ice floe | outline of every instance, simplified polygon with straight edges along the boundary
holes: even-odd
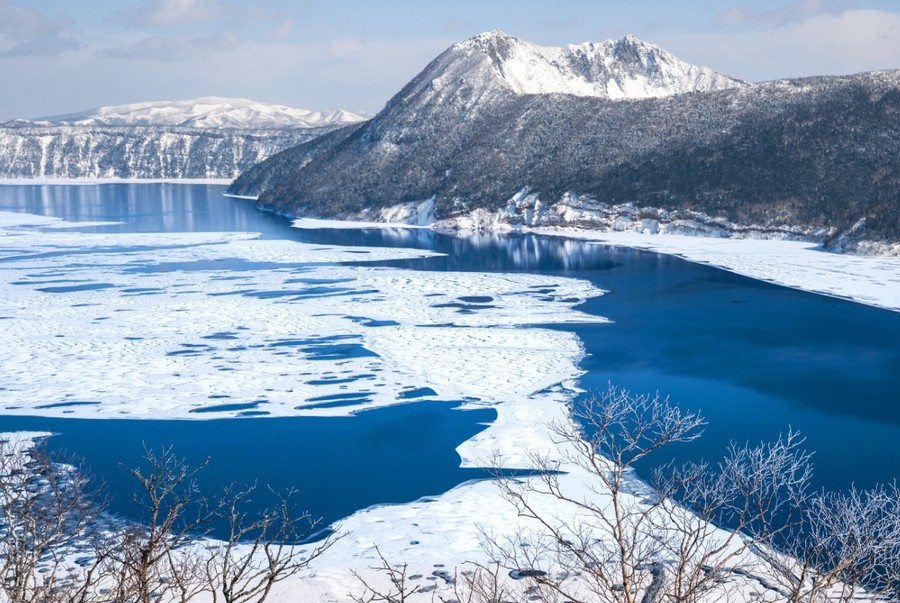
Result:
[[[544,325],[604,320],[576,310],[581,301],[603,293],[584,280],[524,274],[436,273],[366,265],[366,261],[426,257],[432,252],[407,249],[355,248],[260,239],[254,234],[226,233],[88,234],[57,228],[68,225],[52,218],[0,212],[0,359],[7,375],[0,388],[3,413],[94,418],[214,418],[238,416],[248,408],[274,416],[348,414],[367,408],[409,402],[410,396],[465,401],[469,407],[492,406],[498,419],[458,449],[464,466],[480,466],[498,452],[509,467],[529,467],[526,451],[555,453],[559,449],[545,426],[564,419],[583,350],[576,336]],[[271,600],[342,601],[361,589],[353,571],[375,581],[386,579],[369,568],[379,565],[379,553],[395,564],[409,563],[408,575],[449,596],[448,577],[471,561],[485,561],[481,530],[502,538],[519,533],[524,523],[491,482],[465,483],[445,493],[403,505],[385,505],[362,510],[345,519],[339,529],[348,534],[307,572],[277,586]],[[815,263],[797,258],[826,256],[795,243],[782,249],[769,241],[712,241],[676,238],[603,237],[604,242],[650,248],[742,272],[768,275],[811,287],[817,280],[806,273]],[[889,262],[881,271],[885,284],[873,287],[871,295],[886,307],[900,307],[887,293],[899,275]],[[560,478],[567,489],[587,491],[588,477],[574,469]],[[819,282],[854,269],[855,258],[839,256]],[[827,293],[867,291],[851,284]],[[425,588],[419,599],[431,600],[432,590]],[[548,512],[567,513],[567,509],[547,507]]]
[[[4,413],[54,416],[188,418],[198,419],[238,415],[247,403],[270,416],[347,414],[365,408],[405,402],[409,387],[431,387],[431,399],[466,400],[473,404],[505,404],[577,375],[581,346],[574,335],[534,325],[603,320],[572,309],[581,301],[602,293],[585,281],[535,275],[421,272],[364,265],[366,261],[434,256],[422,250],[343,247],[261,239],[250,233],[95,234],[33,228],[60,225],[58,220],[20,214],[0,214],[0,274],[4,302],[0,310],[4,342],[0,356],[8,376],[1,390]],[[346,394],[360,394],[345,404],[320,404],[321,400],[346,398]]]

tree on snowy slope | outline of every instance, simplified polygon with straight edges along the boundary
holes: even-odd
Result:
[[[852,601],[858,596],[900,598],[900,506],[897,486],[850,493],[811,493],[809,485],[812,470],[810,455],[801,449],[802,439],[792,432],[774,442],[731,447],[717,464],[664,465],[654,471],[649,485],[637,479],[634,466],[650,457],[660,457],[670,445],[697,439],[704,421],[698,414],[685,412],[658,397],[639,396],[611,387],[607,392],[574,405],[571,421],[551,425],[561,454],[531,455],[539,476],[526,479],[504,477],[497,462],[500,489],[529,525],[512,539],[488,538],[488,548],[495,560],[526,581],[531,600],[636,603],[652,601],[702,602],[715,601],[750,601],[762,586],[773,599],[794,602]],[[575,471],[584,482],[575,487],[564,473]]]

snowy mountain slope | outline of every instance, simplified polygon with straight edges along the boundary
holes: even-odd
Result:
[[[259,196],[260,204],[294,215],[380,219],[382,209],[433,198],[435,218],[448,224],[479,210],[510,226],[578,223],[578,214],[563,201],[583,198],[593,206],[630,208],[621,222],[613,215],[610,224],[634,223],[690,211],[716,225],[716,233],[736,236],[749,230],[778,237],[788,233],[839,240],[844,232],[874,240],[900,241],[900,118],[900,72],[883,72],[744,85],[732,79],[720,89],[677,93],[672,79],[655,70],[639,86],[631,74],[648,74],[647,64],[663,65],[662,54],[630,38],[608,46],[621,49],[617,58],[585,62],[580,70],[559,67],[562,80],[546,76],[548,52],[494,32],[452,46],[403,88],[374,119],[285,152],[243,173],[232,185],[232,192]],[[560,81],[572,89],[594,81],[603,83],[594,95],[562,93]],[[642,98],[610,98],[610,81]],[[602,77],[589,75],[615,62],[617,67]],[[540,83],[553,93],[524,93]],[[707,78],[693,79],[695,87],[713,86]],[[582,45],[557,51],[570,57]],[[513,202],[524,189],[530,202]],[[644,98],[649,92],[662,90],[668,95]],[[668,72],[691,73],[689,66]]]
[[[341,170],[371,169],[373,163],[399,161],[403,154],[394,152],[409,142],[434,139],[435,143],[422,159],[437,170],[452,155],[464,154],[470,138],[480,136],[472,127],[483,119],[490,119],[483,112],[507,102],[526,102],[530,95],[564,94],[603,100],[623,100],[665,97],[691,92],[703,92],[750,87],[746,83],[710,70],[685,63],[662,49],[631,36],[619,40],[555,48],[537,46],[498,31],[491,31],[455,44],[436,58],[389,102],[378,116],[357,131],[366,152],[353,153],[355,165],[318,165],[335,178]],[[282,157],[257,170],[250,171],[234,185],[245,194],[256,194],[276,186],[281,177],[291,173],[290,161]],[[408,170],[422,178],[426,171],[410,165]],[[313,161],[311,156],[297,163],[294,167]],[[408,196],[410,190],[404,190],[400,196]]]
[[[191,100],[147,102],[101,107],[78,113],[48,117],[31,120],[34,125],[107,126],[175,126],[205,128],[268,129],[293,128],[310,128],[345,125],[365,120],[365,116],[341,110],[322,112],[261,103],[249,100],[215,97],[203,97]]]

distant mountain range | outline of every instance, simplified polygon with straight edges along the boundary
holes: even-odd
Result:
[[[233,178],[242,171],[281,150],[297,145],[336,128],[365,120],[365,116],[344,111],[318,112],[239,99],[204,97],[195,100],[151,102],[104,107],[74,114],[26,120],[14,120],[0,125],[0,178]]]
[[[232,193],[259,196],[259,204],[288,214],[437,224],[443,228],[466,227],[577,226],[606,229],[696,233],[720,236],[774,236],[820,240],[837,249],[875,250],[900,241],[900,72],[895,71],[750,84],[680,60],[660,48],[631,36],[616,41],[552,48],[536,46],[500,32],[489,32],[451,46],[408,84],[371,121],[355,123],[278,154],[243,173],[231,186]]]
[[[342,110],[320,112],[277,105],[265,104],[245,99],[236,99],[216,97],[202,97],[194,100],[146,102],[102,107],[78,113],[41,118],[24,122],[31,125],[52,126],[177,126],[181,127],[231,129],[264,129],[315,128],[344,125],[365,120],[365,116]]]

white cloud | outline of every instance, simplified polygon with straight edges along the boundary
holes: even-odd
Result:
[[[36,10],[23,7],[10,1],[0,0],[0,56],[13,57],[20,56],[55,56],[69,50],[75,50],[82,46],[78,33],[74,28],[74,21],[67,17],[50,17]]]
[[[856,9],[816,15],[796,23],[759,30],[690,36],[673,36],[660,38],[659,43],[688,61],[705,65],[734,76],[755,81],[798,76],[843,74],[880,69],[900,69],[900,13],[877,10]]]
[[[100,54],[109,58],[163,61],[179,61],[201,58],[216,54],[233,50],[241,41],[238,35],[231,31],[225,30],[212,34],[162,35],[143,35],[123,45],[103,49]]]
[[[113,23],[127,27],[139,28],[144,27],[168,27],[212,22],[229,13],[229,7],[220,0],[144,0],[141,4],[120,9],[114,12],[109,16],[109,20]]]
[[[845,0],[798,0],[776,8],[762,9],[746,5],[735,6],[719,13],[716,17],[716,21],[722,25],[731,26],[749,24],[754,25],[779,26],[804,21],[812,17],[825,14],[838,14],[850,8],[855,3]]]

